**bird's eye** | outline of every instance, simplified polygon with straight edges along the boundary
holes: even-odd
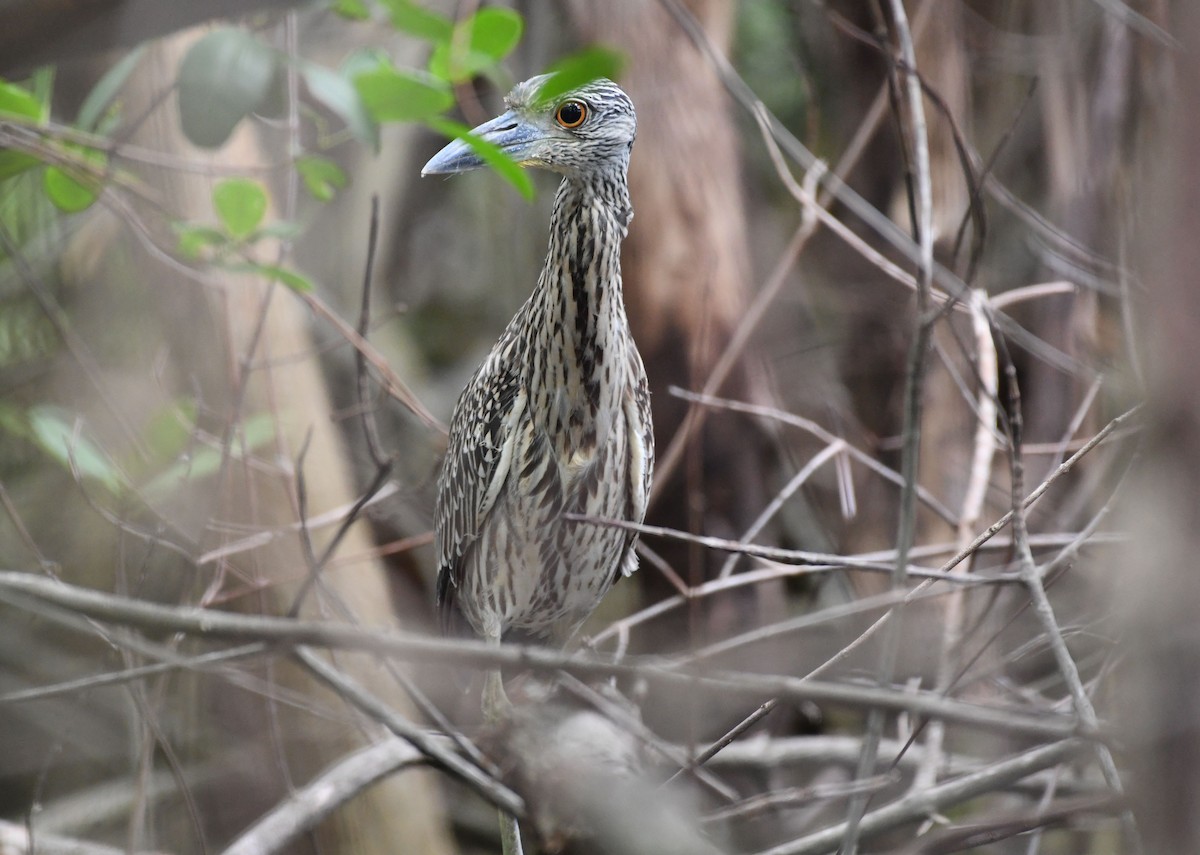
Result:
[[[568,129],[578,128],[587,119],[588,109],[586,104],[577,100],[567,100],[558,107],[555,116],[556,120],[561,127]]]

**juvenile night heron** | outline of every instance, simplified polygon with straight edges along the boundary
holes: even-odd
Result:
[[[540,97],[546,74],[517,85],[506,98],[507,112],[472,131],[522,165],[545,168],[563,175],[554,203],[547,256],[535,288],[461,394],[451,420],[448,451],[440,475],[436,508],[436,539],[439,567],[436,596],[445,628],[457,609],[476,633],[496,644],[509,633],[564,644],[588,617],[618,576],[636,569],[635,533],[564,518],[569,513],[641,522],[645,515],[653,462],[653,442],[648,390],[643,363],[631,337],[623,301],[619,253],[632,214],[626,172],[637,125],[632,102],[618,86],[603,78],[550,100]],[[484,162],[466,142],[454,141],[428,162],[421,174],[457,173],[481,167]],[[504,697],[498,673],[491,674],[485,692],[485,709],[495,710]]]

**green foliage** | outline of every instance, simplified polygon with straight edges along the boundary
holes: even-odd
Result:
[[[424,8],[411,0],[380,0],[382,6],[388,11],[393,27],[399,31],[437,43],[441,43],[449,40],[454,30],[454,23],[444,15]]]
[[[198,261],[204,261],[232,272],[257,275],[272,281],[277,281],[298,292],[308,292],[314,287],[311,281],[296,271],[277,265],[257,262],[248,254],[252,244],[263,238],[294,239],[302,232],[298,224],[282,221],[263,224],[269,201],[265,188],[258,182],[248,179],[234,178],[219,182],[213,190],[212,201],[220,228],[195,223],[178,223],[174,225],[178,236],[178,250],[184,257]],[[326,165],[337,169],[330,161]]]
[[[318,201],[325,202],[331,201],[338,190],[347,186],[347,177],[337,164],[324,157],[309,155],[296,160],[296,168],[310,194]]]
[[[48,167],[43,174],[43,185],[48,198],[59,209],[65,213],[77,213],[90,207],[96,199],[98,191],[85,182],[78,180],[59,167]]]
[[[279,69],[277,54],[244,29],[228,27],[215,30],[207,34],[193,45],[182,61],[179,74],[179,110],[182,129],[190,141],[199,146],[213,148],[223,145],[243,118],[259,109],[267,100]]]
[[[335,13],[349,20],[366,20],[370,18],[370,8],[364,0],[335,0],[332,8]]]
[[[485,7],[455,25],[449,38],[439,41],[430,60],[429,69],[432,74],[442,79],[456,83],[465,81],[496,66],[518,43],[523,30],[523,18],[514,11],[497,7]]]
[[[527,199],[532,199],[535,191],[529,175],[503,151],[491,143],[473,134],[468,126],[447,119],[435,118],[427,122],[431,127],[450,137],[463,140],[490,166],[499,174],[507,180]]]
[[[215,210],[222,225],[228,234],[236,240],[241,241],[251,236],[261,223],[265,215],[268,204],[266,192],[260,183],[249,179],[235,178],[219,182],[213,190],[212,199]]]
[[[79,420],[60,408],[48,405],[37,405],[22,413],[11,406],[0,406],[0,429],[17,438],[30,442],[68,471],[77,472],[82,478],[99,482],[111,492],[116,493],[122,489],[125,479],[112,460],[97,443],[86,435]]]
[[[361,73],[354,77],[354,84],[363,103],[377,122],[410,122],[423,120],[439,115],[454,105],[454,96],[448,85],[441,80],[397,69],[387,61],[370,70]]]
[[[379,141],[377,120],[371,116],[352,82],[343,75],[312,63],[301,63],[300,71],[312,97],[341,118],[354,136],[373,150],[378,151]]]
[[[31,92],[26,88],[0,80],[0,115],[12,117],[31,119],[36,122],[43,122],[47,118],[45,105]]]
[[[617,79],[624,64],[624,56],[620,52],[601,46],[591,46],[564,57],[552,65],[548,70],[554,74],[543,86],[539,94],[539,101],[550,102],[568,92],[599,78]]]
[[[202,446],[187,454],[186,446],[196,434],[194,406],[185,403],[172,406],[161,418],[175,418],[180,428],[170,437],[164,437],[164,444],[152,446],[156,452],[172,462],[140,488],[142,495],[151,500],[169,493],[193,481],[215,474],[220,468],[224,455],[220,449],[212,446]],[[260,413],[242,420],[228,454],[234,459],[244,459],[250,451],[264,446],[275,438],[276,420],[271,413]],[[161,426],[157,416],[146,430]],[[175,440],[178,444],[173,450],[166,442]]]
[[[0,79],[0,118],[7,117],[30,120],[36,123],[42,123],[46,120],[47,107],[35,94],[28,89]],[[0,181],[10,178],[38,165],[40,161],[36,157],[20,151],[10,150],[0,150]]]

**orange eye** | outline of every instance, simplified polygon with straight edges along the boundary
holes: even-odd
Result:
[[[586,104],[577,100],[567,100],[558,107],[555,116],[556,120],[560,126],[566,129],[574,129],[582,125],[588,115],[588,108]]]

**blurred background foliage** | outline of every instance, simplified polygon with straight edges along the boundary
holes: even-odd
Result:
[[[511,84],[548,68],[618,77],[639,107],[639,139],[630,176],[636,212],[623,261],[632,325],[651,374],[660,462],[659,494],[648,523],[737,540],[828,441],[756,417],[692,407],[671,386],[707,392],[809,418],[890,468],[900,469],[906,358],[915,322],[912,294],[827,228],[801,239],[805,219],[755,121],[678,22],[684,8],[779,124],[908,233],[906,116],[889,84],[890,18],[877,3],[770,0],[438,2],[339,0],[329,3],[176,4],[160,17],[114,1],[57,25],[58,3],[14,3],[0,49],[0,548],[3,566],[162,602],[284,614],[302,599],[304,616],[429,629],[433,477],[456,394],[531,287],[542,262],[554,177],[527,174],[489,150],[489,172],[420,182],[420,166],[448,137],[494,115]],[[1142,395],[1137,263],[1155,150],[1171,109],[1172,8],[1165,2],[927,0],[908,3],[927,92],[937,261],[998,301],[1024,408],[1028,488]],[[137,850],[218,851],[287,792],[378,732],[282,656],[24,700],[20,691],[208,649],[180,636],[140,637],[10,598],[0,608],[0,816],[44,831]],[[958,312],[936,326],[922,424],[919,481],[951,514],[922,510],[915,542],[936,558],[954,552],[979,442],[980,359],[968,314]],[[490,847],[494,823],[440,776],[395,775],[293,845],[296,851],[445,852]],[[783,574],[768,582],[701,599],[632,628],[631,651],[687,651],[888,589],[882,573]],[[838,454],[756,529],[755,542],[845,555],[895,546],[897,487]],[[963,681],[963,697],[1054,706],[1065,690],[1021,591],[986,589],[963,604],[978,673]],[[1086,678],[1108,691],[1116,657],[1113,579],[1101,551],[1053,586],[1053,603]],[[1030,512],[1046,562],[1112,497],[1134,452],[1129,441],[1107,445]],[[369,409],[393,469],[304,598],[312,554],[333,542],[339,520],[380,472],[365,438],[355,341],[373,196],[378,196],[380,235],[368,328]],[[715,656],[714,665],[800,676],[825,663],[880,615],[879,609]],[[721,735],[753,708],[744,697],[676,694],[650,685],[641,714],[663,738],[693,746]],[[940,601],[911,608],[898,672],[936,687],[945,669],[947,607]],[[837,799],[712,831],[721,845],[746,852],[806,833],[844,811]],[[861,715],[784,703],[765,728],[773,736],[862,733]],[[669,577],[644,560],[641,574],[616,588],[590,632],[677,592]],[[690,587],[726,576],[726,555],[680,541],[649,540],[660,561]],[[999,438],[972,533],[1011,505],[1003,415],[983,425]],[[1040,852],[1121,852],[1111,819],[1046,834]],[[847,763],[747,773],[746,791],[773,791],[846,776]],[[402,683],[369,657],[340,654],[338,664],[416,717]],[[473,703],[432,667],[410,673],[441,707],[466,716]],[[912,265],[837,200],[830,211],[894,263]],[[978,757],[1012,748],[1017,740],[953,732],[949,743]],[[866,644],[834,672],[849,680],[871,676],[878,651]],[[975,573],[1011,568],[1011,546],[974,557]],[[1039,851],[1026,839],[977,851]],[[307,545],[297,523],[304,507],[316,524]],[[980,811],[1029,802],[1004,793]],[[737,571],[774,566],[740,558]]]

